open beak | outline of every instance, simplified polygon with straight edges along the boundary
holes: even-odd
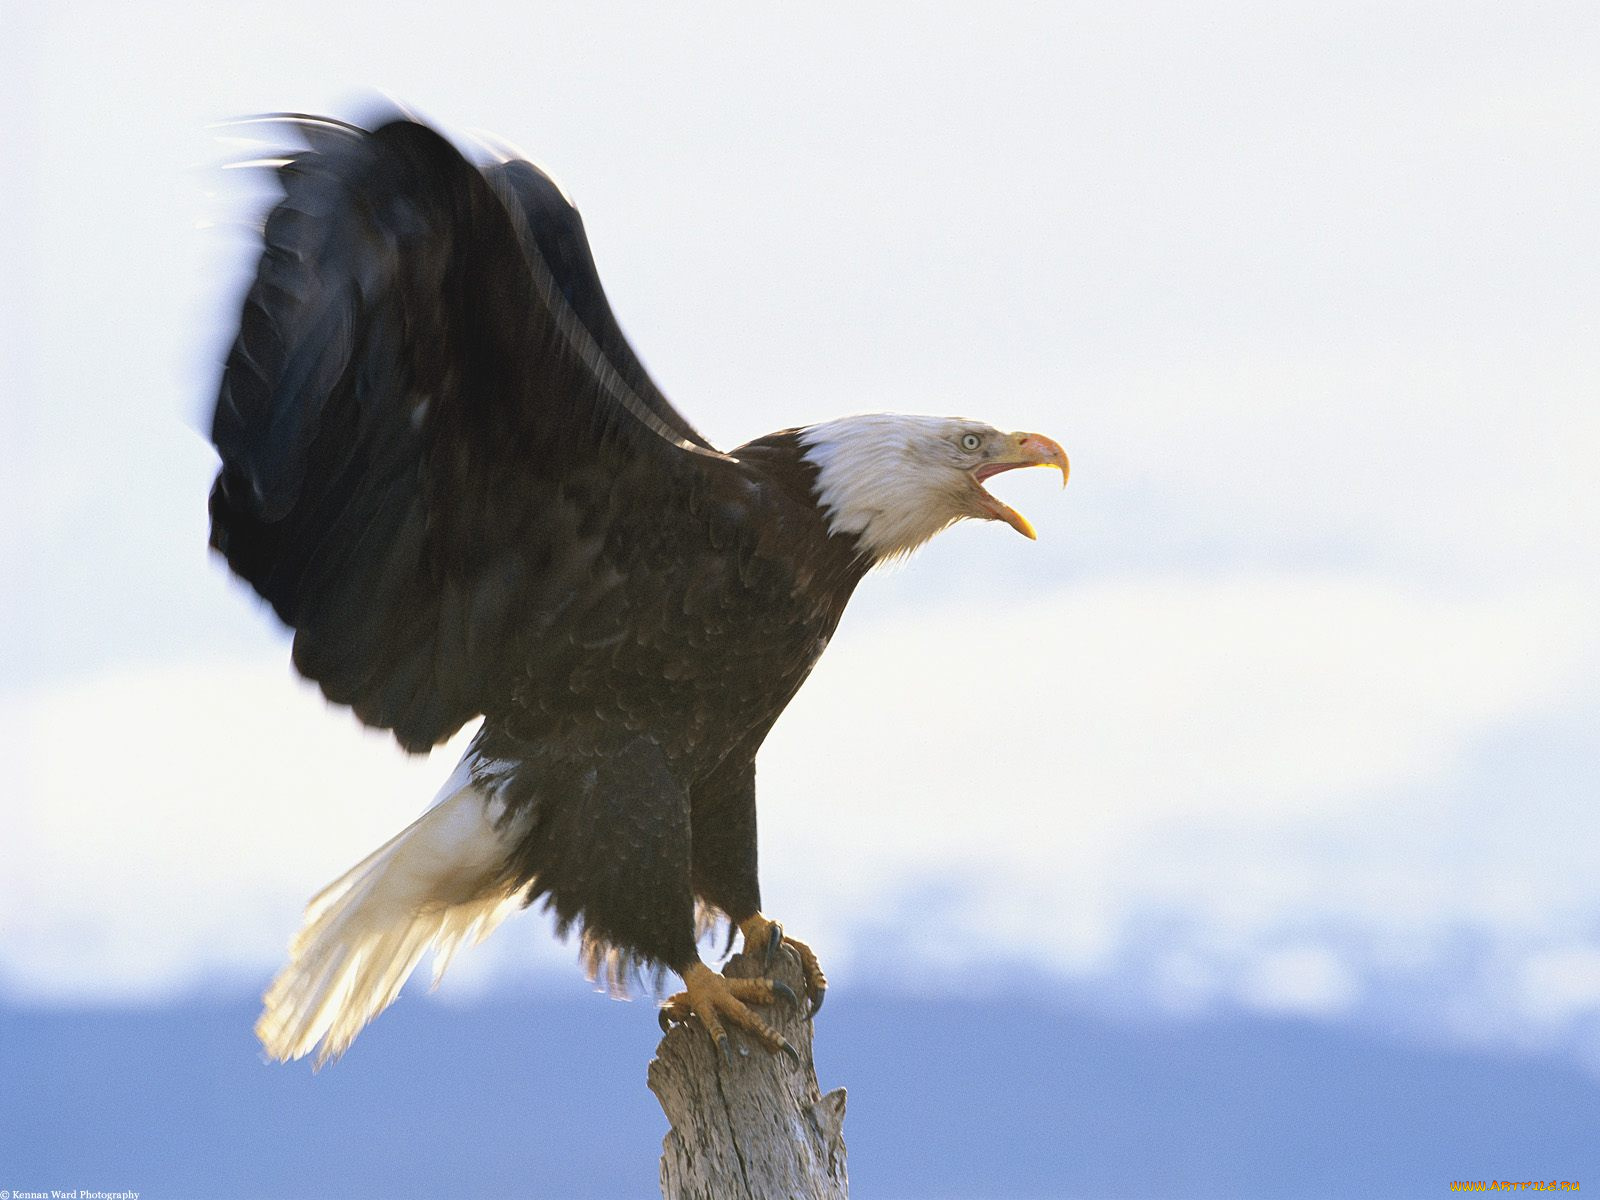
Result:
[[[1036,433],[1014,433],[1009,436],[1008,445],[1002,454],[974,469],[971,473],[977,494],[974,516],[1003,521],[1030,539],[1036,539],[1036,534],[1030,522],[1019,513],[988,493],[982,486],[986,479],[1006,471],[1028,467],[1054,467],[1061,471],[1063,488],[1069,477],[1069,460],[1063,449],[1052,439]]]

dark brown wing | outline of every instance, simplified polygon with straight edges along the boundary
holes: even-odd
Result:
[[[280,173],[285,195],[266,221],[263,254],[222,379],[211,432],[223,463],[211,495],[212,543],[296,631],[294,661],[330,697],[416,751],[436,744],[519,688],[518,650],[607,602],[605,572],[593,569],[615,522],[636,521],[701,544],[706,537],[689,505],[736,481],[737,464],[710,449],[649,381],[610,314],[575,213],[526,200],[544,177],[518,163],[481,172],[435,131],[398,119],[369,133],[327,122]]]
[[[483,174],[513,212],[520,214],[529,237],[538,250],[563,298],[634,395],[675,434],[706,450],[714,449],[672,406],[645,370],[619,326],[602,287],[580,215],[555,182],[537,166],[524,160],[512,160],[487,168]]]

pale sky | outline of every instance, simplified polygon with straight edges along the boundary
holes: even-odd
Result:
[[[1600,804],[1600,494],[1591,481],[1600,441],[1600,14],[1591,4],[1201,5],[1130,7],[703,9],[692,19],[654,9],[275,5],[249,10],[195,4],[14,6],[5,18],[9,260],[1,285],[5,614],[0,706],[14,782],[0,817],[0,990],[67,1004],[267,978],[307,896],[412,818],[452,763],[408,760],[292,679],[284,635],[206,553],[205,498],[215,460],[200,434],[236,304],[255,205],[208,124],[236,114],[292,108],[354,116],[378,87],[456,132],[490,129],[550,167],[581,209],[619,319],[667,393],[718,444],[866,408],[959,413],[1056,436],[1073,456],[1072,486],[1010,475],[997,488],[1037,524],[1037,545],[996,524],[944,534],[909,567],[866,582],[827,656],[759,759],[766,906],[819,950],[837,986],[993,988],[1020,967],[1084,997],[1176,1018],[1233,1007],[1372,1025],[1419,1038],[1557,1050],[1600,1066]],[[528,917],[460,959],[446,996],[577,974],[576,956]]]

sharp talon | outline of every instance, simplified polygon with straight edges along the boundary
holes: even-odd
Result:
[[[768,944],[766,948],[764,964],[767,969],[771,967],[784,938],[782,926],[774,921],[771,925]]]
[[[812,1019],[819,1012],[824,1002],[827,989],[823,986],[816,989],[812,998],[807,1017]]]
[[[802,1065],[801,1059],[795,1047],[785,1039],[780,1039],[778,1050],[788,1056],[791,1060],[795,1068],[799,1069]]]
[[[727,1065],[731,1067],[734,1063],[730,1040],[727,1034],[723,1033],[717,1039],[720,1050]]]
[[[663,1007],[658,1010],[658,1022],[663,1034],[670,1032],[671,1028],[671,1024],[668,1017],[667,1010]]]
[[[796,1008],[800,1008],[800,1001],[794,990],[781,980],[770,980],[770,986],[775,996],[781,997]]]

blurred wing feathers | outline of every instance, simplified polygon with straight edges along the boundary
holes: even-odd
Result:
[[[225,370],[211,432],[223,462],[211,499],[212,543],[296,631],[295,664],[332,698],[415,749],[431,747],[510,691],[518,641],[536,636],[572,606],[595,605],[604,573],[590,570],[610,522],[682,517],[703,475],[725,463],[656,390],[624,339],[599,284],[577,214],[543,174],[521,162],[479,171],[442,137],[420,124],[397,120],[369,134],[338,123],[284,115],[310,146],[279,171],[285,195],[266,222],[262,257]],[[623,484],[656,493],[618,498]]]

